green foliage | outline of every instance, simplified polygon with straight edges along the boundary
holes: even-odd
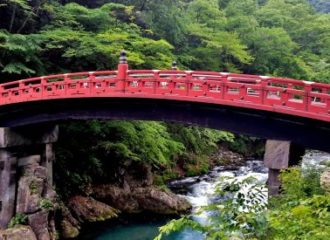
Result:
[[[255,179],[251,178],[246,178],[240,181],[235,180],[228,178],[224,178],[222,183],[218,187],[216,193],[217,195],[222,197],[223,201],[206,207],[201,211],[212,211],[212,216],[210,219],[210,223],[206,225],[202,225],[192,220],[188,217],[184,217],[178,220],[173,220],[159,229],[160,233],[154,240],[160,240],[164,236],[172,232],[184,230],[184,229],[188,228],[205,233],[207,239],[229,239],[235,236],[243,237],[243,239],[255,239],[257,238],[264,239],[266,235],[267,222],[264,213],[266,205],[264,187],[257,183]]]
[[[38,55],[41,50],[40,43],[41,45],[41,40],[39,35],[32,35],[11,34],[5,31],[0,31],[0,68],[2,73],[8,75],[14,75],[29,76],[36,73],[37,71],[42,72],[43,68],[42,63]]]
[[[185,160],[184,169],[185,171],[187,176],[194,176],[207,173],[210,170],[209,157],[210,156],[204,155],[188,154],[187,156],[183,156],[184,162]]]
[[[110,181],[114,178],[119,181],[116,171],[120,165],[126,167],[135,163],[139,165],[150,165],[157,169],[164,168],[168,168],[175,164],[175,159],[182,154],[185,149],[184,145],[180,142],[172,139],[165,124],[154,122],[130,121],[117,121],[105,122],[91,121],[84,123],[80,122],[63,125],[61,129],[61,133],[60,146],[58,146],[57,163],[58,170],[56,172],[58,176],[60,192],[68,193],[71,191],[84,191],[85,188],[94,181]],[[71,136],[75,136],[74,140]]]
[[[54,205],[52,201],[48,199],[45,198],[41,199],[41,200],[39,204],[40,207],[45,210],[52,210],[54,209]]]
[[[124,122],[114,121],[106,123],[105,122],[104,129],[109,135],[106,142],[101,142],[100,147],[104,149],[109,156],[113,156],[112,151],[116,151],[116,146],[109,142],[109,140],[115,142],[115,144],[122,143],[120,147],[124,152],[127,155],[132,159],[136,161],[142,161],[146,163],[165,165],[171,164],[168,160],[183,152],[184,147],[181,143],[173,141],[167,131],[165,125],[155,122],[143,122],[139,121],[133,122]],[[110,144],[110,148],[106,148],[108,142]]]
[[[253,157],[262,159],[261,158],[263,157],[264,153],[265,140],[260,139],[252,137],[241,135],[235,135],[234,139],[230,141],[221,142],[222,145],[227,145],[229,150],[233,151],[233,152],[241,154],[246,157]]]
[[[193,221],[186,217],[182,217],[184,218],[176,219],[172,220],[164,226],[163,226],[159,228],[160,232],[160,234],[153,240],[160,240],[165,236],[173,232],[175,232],[183,230],[189,228],[194,230],[205,231],[206,228],[194,221]]]
[[[285,236],[288,239],[328,239],[330,236],[329,226],[330,214],[330,200],[329,196],[324,194],[319,185],[319,173],[315,172],[315,170],[310,170],[305,174],[301,173],[300,169],[294,168],[286,172],[282,173],[283,188],[284,194],[282,201],[275,200],[277,203],[269,214],[270,227],[272,236],[276,239],[280,239]]]
[[[61,126],[61,133],[57,150],[57,158],[55,174],[59,192],[66,195],[73,191],[83,192],[90,184],[102,182],[120,182],[122,177],[118,169],[140,168],[138,166],[151,166],[155,176],[155,185],[164,186],[168,180],[181,176],[183,173],[190,176],[205,173],[209,170],[210,165],[210,161],[208,156],[216,150],[218,142],[230,142],[234,139],[234,135],[226,132],[212,130],[195,127],[188,127],[177,124],[168,124],[156,122],[134,121],[111,121],[107,122],[93,121],[86,122],[74,122],[65,124]],[[144,177],[139,173],[139,177]]]
[[[31,194],[37,194],[38,187],[38,183],[34,180],[32,180],[29,186],[29,190],[31,191]]]
[[[322,240],[329,239],[330,235],[329,227],[330,213],[330,197],[320,188],[320,170],[312,168],[306,170],[302,172],[300,168],[290,168],[290,169],[281,173],[282,187],[284,193],[280,196],[272,199],[271,204],[272,208],[268,211],[269,233],[273,239],[318,239]]]
[[[16,226],[17,225],[26,225],[28,220],[27,216],[26,215],[21,213],[17,213],[10,221],[8,227],[11,228]]]
[[[216,149],[217,143],[221,141],[226,142],[233,142],[234,138],[234,135],[230,133],[222,131],[207,129],[209,128],[204,128],[193,126],[183,126],[179,124],[169,124],[167,126],[173,138],[181,142],[186,146],[187,150],[191,151],[197,154],[204,154],[209,153]]]
[[[282,172],[281,174],[282,188],[282,194],[271,199],[270,205],[266,210],[265,189],[263,185],[257,184],[253,178],[247,178],[241,181],[226,179],[218,186],[216,193],[222,200],[217,203],[203,208],[202,211],[212,211],[212,216],[208,225],[202,225],[192,220],[187,216],[178,220],[172,220],[166,225],[160,228],[160,233],[156,239],[158,240],[172,232],[179,231],[189,228],[204,233],[207,239],[230,239],[235,236],[241,239],[276,239],[305,240],[309,239],[316,240],[325,240],[330,238],[330,197],[320,187],[320,170],[313,168],[307,168],[302,172],[300,168],[295,167]]]
[[[325,240],[330,238],[330,199],[329,195],[315,195],[307,199],[300,199],[294,206],[285,205],[281,208],[277,210],[273,210],[269,215],[269,219],[271,231],[271,235],[276,239],[306,239]]]
[[[117,64],[119,49],[127,49],[131,68],[169,68],[173,59],[178,59],[181,68],[241,72],[256,74],[282,76],[322,82],[330,82],[329,62],[330,50],[330,33],[329,14],[316,13],[305,0],[290,1],[282,0],[222,0],[182,0],[178,1],[166,0],[145,1],[119,0],[109,3],[105,0],[91,1],[43,1],[9,0],[0,5],[0,26],[1,32],[0,63],[3,79],[7,79],[52,73],[106,69],[114,69]],[[320,0],[310,2],[319,9],[323,8],[326,13],[328,4]],[[15,50],[10,47],[16,45]]]
[[[303,199],[307,197],[310,197],[314,195],[325,194],[320,185],[320,170],[313,168],[306,169],[304,173],[300,168],[296,167],[294,168],[290,168],[282,172],[280,178],[282,182],[282,187],[285,197],[285,201],[294,201],[299,199]]]

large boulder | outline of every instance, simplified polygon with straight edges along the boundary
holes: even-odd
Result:
[[[47,184],[47,169],[41,166],[36,162],[30,162],[32,158],[31,157],[26,159],[30,160],[30,161],[26,161],[26,165],[23,166],[23,175],[20,179],[18,184],[16,212],[20,213],[29,214],[34,213],[41,210],[40,203],[43,197],[44,191],[45,193],[48,187]]]
[[[101,185],[93,188],[93,196],[98,200],[106,203],[119,209],[124,212],[129,213],[136,213],[141,212],[145,210],[155,213],[162,214],[180,214],[186,212],[191,209],[191,205],[184,199],[170,192],[167,192],[153,186],[148,187],[126,188],[121,188],[116,186],[110,185]]]
[[[61,202],[59,207],[61,216],[60,217],[60,222],[59,222],[61,237],[64,239],[68,239],[75,238],[79,235],[80,231],[80,224],[78,220],[73,217],[69,209]]]
[[[63,219],[61,222],[61,234],[63,239],[69,239],[76,238],[79,234],[80,232],[78,227],[73,225],[71,222],[66,219]]]
[[[75,196],[69,199],[68,206],[73,214],[81,223],[88,222],[96,222],[103,221],[118,217],[118,215],[119,211],[101,202],[97,201],[90,197],[76,196]]]
[[[171,192],[164,191],[159,189],[155,187],[149,187],[145,188],[139,188],[135,189],[133,193],[135,198],[138,202],[141,209],[153,212],[159,214],[179,214],[184,213],[190,210],[191,206],[188,201],[183,198],[176,195]]]
[[[37,212],[28,216],[28,220],[29,224],[36,235],[37,239],[40,240],[47,240],[51,239],[50,234],[48,228],[48,220],[49,212],[47,211],[40,211],[38,212]]]
[[[13,228],[11,228],[4,230],[0,230],[0,240],[37,240],[35,233],[32,230],[29,226],[18,225]]]
[[[129,188],[122,188],[112,185],[109,184],[105,185],[100,185],[93,188],[93,194],[94,198],[105,203],[110,205],[124,212],[129,213],[136,213],[140,212],[139,205],[137,201],[133,198],[132,193]]]
[[[30,214],[35,212],[41,210],[40,206],[40,202],[42,197],[42,193],[44,188],[44,180],[36,177],[34,176],[24,176],[19,180],[19,184],[17,196],[17,200],[16,211],[20,213]]]
[[[330,168],[326,168],[326,169],[321,176],[320,181],[322,188],[328,193],[330,193]]]

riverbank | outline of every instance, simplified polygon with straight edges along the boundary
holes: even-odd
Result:
[[[85,190],[88,196],[74,196],[69,198],[65,205],[67,209],[61,211],[67,214],[62,214],[62,218],[59,222],[61,227],[60,232],[63,239],[73,238],[77,237],[80,231],[84,232],[84,225],[95,222],[109,221],[114,224],[124,222],[128,218],[136,218],[136,216],[141,216],[141,213],[153,218],[160,219],[166,219],[175,217],[189,212],[192,206],[186,199],[179,195],[174,194],[171,190],[175,190],[174,184],[169,184],[170,189],[162,185],[157,186],[154,180],[161,175],[159,172],[153,172],[150,167],[133,165],[135,166],[127,166],[123,171],[123,183],[102,184],[90,186]],[[244,164],[244,157],[220,146],[217,152],[212,155],[208,160],[208,166],[213,166],[218,163],[217,158],[221,161],[225,161],[227,164],[217,169],[237,169],[240,165]],[[187,172],[180,168],[180,178],[187,177]],[[173,166],[173,171],[178,170],[181,166]],[[197,172],[201,175],[205,172]],[[161,221],[162,225],[165,222]]]
[[[170,180],[205,174],[216,165],[221,165],[227,169],[234,169],[243,164],[245,159],[244,155],[230,150],[237,148],[233,135],[229,133],[193,127],[184,128],[178,125],[168,125],[152,122],[121,122],[115,121],[104,123],[99,122],[75,123],[66,125],[61,128],[61,136],[56,147],[56,161],[54,167],[54,178],[56,185],[56,192],[43,179],[44,185],[38,187],[30,184],[34,178],[34,172],[30,179],[24,186],[23,193],[27,188],[29,195],[26,202],[34,205],[38,210],[38,218],[34,219],[35,224],[31,225],[30,212],[21,214],[14,217],[11,226],[16,226],[13,230],[17,236],[29,233],[30,239],[70,239],[78,237],[88,224],[111,221],[115,222],[130,214],[147,214],[154,215],[161,219],[169,217],[174,218],[189,212],[192,207],[188,200],[174,193],[169,189],[167,184]],[[131,145],[135,140],[139,141],[140,137],[144,141],[136,146]],[[247,149],[251,146],[240,143],[241,149]],[[51,198],[47,195],[43,189],[48,189],[52,194]],[[27,229],[20,227],[21,224],[31,226]],[[244,144],[252,142],[249,138]],[[40,169],[39,164],[33,164]],[[23,174],[23,179],[29,176]],[[70,136],[77,136],[73,140]],[[242,140],[242,136],[235,139]]]
[[[225,167],[215,167],[206,174],[174,180],[169,182],[168,187],[174,192],[185,198],[193,206],[191,214],[196,216],[193,218],[197,221],[202,222],[206,221],[210,215],[210,213],[206,213],[201,216],[195,215],[195,214],[200,211],[201,206],[206,206],[220,200],[214,197],[216,186],[221,182],[220,177],[223,176],[230,176],[239,179],[244,176],[247,175],[255,177],[265,184],[267,177],[267,169],[263,168],[262,161],[247,161],[243,166],[230,170],[226,170]],[[79,239],[86,240],[100,240],[104,239],[119,240],[123,239],[140,240],[151,240],[158,235],[158,227],[165,225],[168,221],[173,219],[173,217],[167,217],[144,215],[129,215],[122,219],[112,222],[105,222],[101,224],[95,224],[86,226],[87,231],[82,231],[82,234]],[[164,238],[164,240],[200,240],[204,239],[200,233],[187,229],[187,230],[176,232]]]

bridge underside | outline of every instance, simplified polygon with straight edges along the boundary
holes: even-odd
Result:
[[[27,125],[56,122],[73,119],[78,120],[96,119],[111,120],[115,119],[126,120],[152,120],[190,124],[222,130],[232,131],[231,132],[269,139],[285,140],[311,148],[330,152],[330,145],[328,141],[330,134],[330,124],[325,122],[269,112],[256,110],[202,103],[183,102],[164,100],[142,99],[95,98],[93,99],[77,99],[55,100],[22,103],[13,105],[8,105],[0,107],[0,127],[23,127]]]

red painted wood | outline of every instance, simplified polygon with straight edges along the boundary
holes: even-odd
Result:
[[[0,84],[0,106],[24,102],[74,98],[93,98],[97,97],[112,98],[141,98],[175,100],[207,103],[240,107],[269,111],[325,121],[330,123],[330,84],[315,83],[291,79],[280,78],[241,74],[221,73],[206,71],[155,70],[128,70],[128,64],[118,64],[118,71],[104,71],[61,74],[21,80]]]

